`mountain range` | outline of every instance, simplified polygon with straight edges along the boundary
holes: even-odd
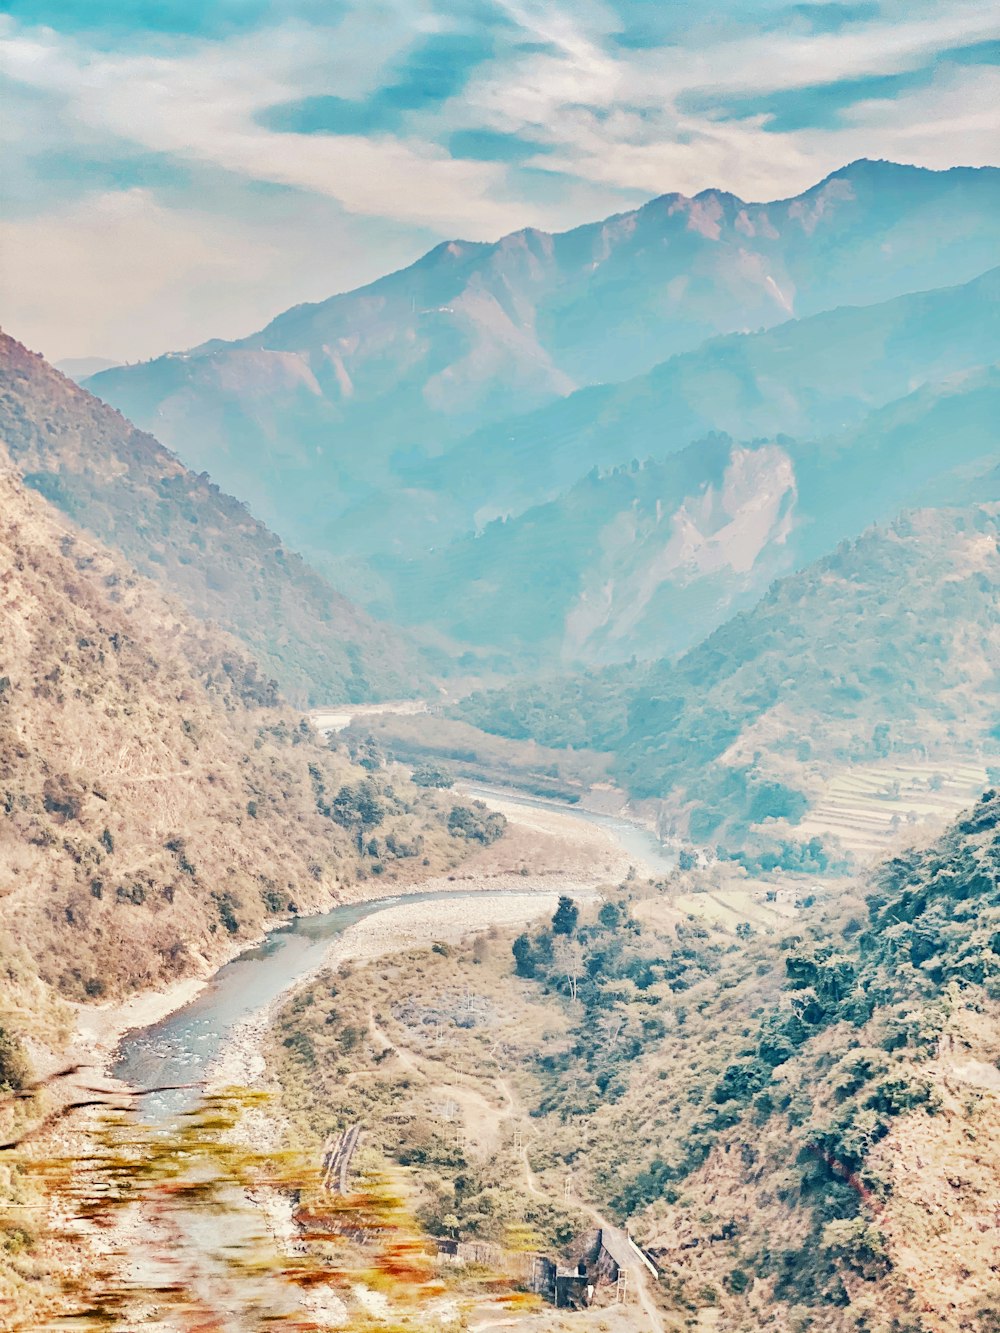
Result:
[[[557,235],[527,229],[490,244],[446,242],[409,267],[356,291],[287,311],[256,334],[106,371],[87,380],[88,387],[166,443],[197,471],[206,470],[309,556],[349,554],[371,518],[370,504],[338,535],[343,513],[419,472],[421,463],[446,454],[470,432],[562,399],[580,387],[632,378],[713,338],[807,318],[836,306],[880,303],[915,290],[965,283],[996,264],[1000,248],[1000,170],[960,169],[940,172],[862,160],[847,166],[796,198],[767,204],[746,203],[725,192],[661,196],[639,209]],[[728,427],[695,414],[662,423],[657,437],[681,448],[706,430]],[[459,469],[514,429],[504,424],[454,459]],[[829,393],[834,416],[820,423],[825,431],[845,424],[837,394]],[[599,418],[598,400],[580,400],[579,412]],[[541,451],[547,439],[531,437],[522,447]],[[801,430],[804,418],[795,413],[787,429]],[[587,463],[562,483],[568,486],[590,467]],[[904,382],[889,398],[917,386]]]
[[[982,503],[965,509],[945,508],[918,510],[868,532],[775,584],[752,610],[735,615],[680,658],[519,683],[469,696],[454,707],[455,715],[491,733],[548,745],[604,751],[614,756],[611,770],[634,798],[656,798],[662,832],[738,848],[762,833],[773,842],[802,840],[796,829],[833,774],[867,765],[923,764],[926,780],[960,762],[995,762],[1000,749],[995,710],[996,667],[1000,657],[1000,478],[996,470],[975,482]]]
[[[971,478],[995,463],[1000,412],[1000,369],[993,366],[956,373],[881,407],[852,429],[818,440],[777,434],[740,443],[727,434],[712,434],[676,452],[597,469],[554,498],[413,558],[371,557],[381,583],[369,595],[369,605],[406,623],[437,623],[457,641],[491,648],[494,661],[535,660],[539,665],[607,662],[684,651],[735,611],[752,604],[776,577],[804,565],[876,521],[884,522],[908,505],[927,503],[949,485],[956,498],[974,488]],[[625,429],[593,436],[598,445],[631,438]],[[1000,340],[983,335],[983,350],[1000,355]],[[526,477],[528,467],[503,475]]]

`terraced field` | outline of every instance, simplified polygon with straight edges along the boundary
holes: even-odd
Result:
[[[813,801],[810,811],[796,830],[804,839],[816,835],[826,840],[835,838],[862,863],[883,855],[897,843],[904,845],[930,835],[979,796],[990,785],[987,768],[1000,760],[974,762],[966,755],[950,760],[940,759],[918,763],[889,763],[851,768],[835,775]]]

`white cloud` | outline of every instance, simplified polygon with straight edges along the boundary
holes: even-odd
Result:
[[[225,44],[207,42],[169,57],[89,52],[53,33],[10,37],[4,45],[3,63],[10,78],[68,97],[74,117],[89,128],[129,140],[146,150],[171,154],[183,160],[208,163],[251,179],[292,186],[337,200],[345,209],[419,224],[457,226],[481,234],[519,225],[522,211],[496,197],[502,192],[504,169],[498,164],[452,160],[445,150],[432,143],[381,137],[305,135],[273,132],[256,123],[255,115],[270,106],[330,87],[316,53],[316,36],[297,28],[265,32]]]
[[[507,17],[537,48],[518,55],[509,32],[456,99],[412,114],[406,134],[365,137],[279,133],[259,123],[268,107],[318,94],[357,99],[376,91],[421,35],[447,27],[450,21],[411,0],[385,0],[354,9],[326,29],[293,22],[220,40],[182,38],[149,51],[92,50],[82,40],[0,19],[0,62],[11,81],[48,100],[49,122],[36,109],[16,120],[26,156],[59,150],[152,153],[193,170],[195,186],[111,192],[104,189],[3,229],[6,262],[0,273],[11,330],[54,356],[96,353],[128,357],[249,331],[281,308],[368,280],[448,235],[488,238],[526,224],[555,229],[613,211],[644,195],[719,186],[756,200],[794,194],[853,157],[884,156],[935,167],[993,162],[1000,137],[996,71],[944,64],[930,86],[892,101],[859,101],[832,127],[773,133],[760,115],[734,120],[689,110],[729,98],[926,68],[940,52],[1000,34],[1000,17],[992,3],[957,0],[934,4],[912,0],[834,33],[749,32],[745,13],[738,28],[697,22],[668,49],[624,49],[608,39],[619,27],[616,13],[596,0],[502,0]],[[499,163],[452,159],[444,146],[452,130],[486,127],[536,140],[548,149],[528,164],[550,173],[545,179]],[[265,207],[252,191],[259,182],[296,192]]]
[[[728,39],[724,34],[708,45],[631,51],[612,59],[578,32],[570,36],[550,18],[537,30],[559,49],[534,53],[502,70],[488,69],[464,94],[462,112],[475,108],[483,121],[495,128],[527,134],[553,149],[536,163],[610,187],[691,193],[717,185],[751,199],[793,195],[846,161],[861,156],[895,157],[935,168],[962,162],[978,166],[996,161],[1000,132],[1000,105],[989,72],[966,67],[943,72],[930,87],[896,101],[860,103],[843,128],[769,132],[762,116],[731,121],[683,112],[686,95],[696,94],[703,104],[738,94],[759,94],[926,68],[938,53],[1000,35],[1000,14],[992,3],[943,6],[923,16],[911,8],[909,18],[858,24],[846,32],[808,35],[770,32]]]

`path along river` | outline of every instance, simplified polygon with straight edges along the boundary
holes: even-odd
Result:
[[[398,896],[339,907],[319,916],[297,919],[271,933],[261,945],[250,949],[219,970],[195,1000],[150,1027],[132,1030],[122,1038],[112,1070],[113,1075],[134,1087],[201,1083],[221,1054],[233,1029],[264,1009],[299,980],[320,967],[332,939],[363,918],[404,901]],[[468,795],[506,807],[556,811],[570,821],[584,820],[603,829],[639,867],[654,875],[664,873],[675,865],[675,855],[648,830],[628,820],[527,797],[506,789],[470,785],[463,789]],[[159,1118],[176,1112],[192,1102],[197,1094],[181,1091],[145,1098],[145,1114]],[[406,902],[481,896],[458,892],[406,894]]]

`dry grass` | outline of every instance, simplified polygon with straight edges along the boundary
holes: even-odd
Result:
[[[73,999],[99,999],[155,986],[207,969],[294,907],[306,912],[458,865],[468,848],[443,826],[453,802],[443,793],[416,791],[401,773],[380,775],[385,817],[376,830],[379,854],[359,856],[354,834],[322,813],[341,787],[367,776],[275,700],[271,689],[228,637],[191,619],[104,549],[65,528],[45,503],[7,474],[0,478],[0,802],[0,853],[6,871],[0,891],[0,919],[31,958],[37,975]]]

